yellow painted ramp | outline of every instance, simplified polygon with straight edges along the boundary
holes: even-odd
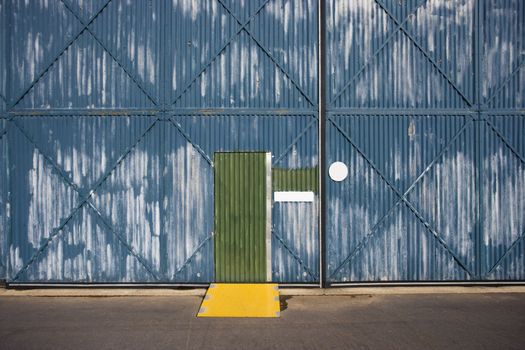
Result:
[[[280,312],[279,292],[277,284],[211,284],[205,296],[197,317],[280,317]]]

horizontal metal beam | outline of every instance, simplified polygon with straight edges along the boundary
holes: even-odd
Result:
[[[158,108],[147,108],[149,109],[133,108],[107,109],[64,109],[58,108],[56,109],[14,109],[9,111],[8,114],[15,117],[24,116],[22,117],[41,116],[131,116],[156,115],[162,111]]]
[[[14,109],[6,113],[10,116],[19,117],[42,116],[140,116],[155,116],[161,113],[172,115],[242,115],[281,115],[286,116],[317,115],[317,109],[293,109],[273,108],[258,109],[205,108],[169,108],[165,109],[159,108],[118,108],[116,109]]]
[[[208,288],[211,283],[191,283],[193,282],[185,283],[91,283],[87,282],[71,283],[54,283],[42,282],[44,283],[33,282],[29,283],[19,282],[14,283],[6,282],[7,289],[40,288],[63,288],[86,289],[100,289],[109,288],[113,289],[126,288],[144,288],[148,289],[163,288]],[[284,283],[282,284],[278,283],[279,288],[308,288],[306,287],[318,288],[320,284],[304,283]]]
[[[263,108],[245,109],[238,108],[233,109],[229,108],[208,108],[204,109],[200,108],[184,109],[178,108],[167,111],[168,113],[176,115],[192,114],[213,115],[260,115],[317,115],[317,108],[305,109],[299,109],[267,108],[261,109]]]
[[[19,282],[14,283],[6,282],[6,287],[8,288],[76,288],[80,289],[101,288],[165,288],[182,287],[189,288],[193,287],[200,288],[207,288],[210,283],[91,283],[87,282],[71,283],[49,283],[45,282],[43,283],[33,282],[29,283]]]
[[[444,108],[446,109],[412,108],[409,109],[405,108],[331,108],[326,110],[327,113],[331,115],[343,115],[347,114],[352,115],[474,115],[478,113],[492,115],[520,115],[525,114],[525,108],[508,108],[504,109],[498,108]]]
[[[352,115],[475,115],[478,111],[472,108],[452,109],[439,109],[417,108],[409,108],[411,109],[401,108],[398,109],[394,108],[331,108],[326,111],[331,115],[343,115],[347,114]]]
[[[330,287],[388,287],[403,286],[407,287],[428,286],[507,286],[516,285],[520,286],[525,285],[525,281],[440,281],[416,282],[410,281],[388,282],[379,281],[375,282],[355,282],[333,283],[329,283]]]

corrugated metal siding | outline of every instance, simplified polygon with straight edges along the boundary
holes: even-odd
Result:
[[[317,122],[313,115],[239,115],[223,114],[210,116],[186,115],[177,116],[173,119],[186,133],[187,137],[202,150],[205,158],[212,159],[214,152],[222,152],[235,150],[250,151],[267,151],[272,153],[272,168],[277,169],[309,169],[318,166],[317,147]],[[272,243],[273,277],[275,281],[286,282],[314,282],[319,279],[318,250],[319,244],[317,218],[317,203],[303,203],[303,211],[295,212],[297,204],[289,203],[274,203],[272,214],[272,223],[273,236]],[[304,185],[304,177],[299,176],[280,190],[294,190]],[[304,271],[313,271],[305,276]]]
[[[318,164],[317,147],[318,131],[316,118],[312,115],[224,115],[199,116],[183,115],[173,118],[186,132],[188,138],[202,150],[205,155],[211,159],[214,152],[221,152],[234,150],[251,151],[267,151],[272,153],[272,168],[277,169],[292,169],[296,172],[306,169],[316,168]],[[272,213],[272,228],[273,232],[272,245],[272,275],[275,281],[284,282],[316,282],[319,278],[319,254],[318,205],[314,203],[274,203]],[[304,176],[298,176],[279,189],[293,191],[306,186]],[[308,184],[315,183],[308,174]]]
[[[328,2],[328,52],[327,83],[328,107],[326,135],[327,164],[341,160],[349,166],[349,177],[341,183],[333,182],[327,175],[327,246],[328,282],[483,280],[523,280],[525,273],[523,236],[525,195],[523,188],[524,147],[520,136],[523,132],[523,69],[524,5],[518,1],[358,1],[334,0]],[[496,108],[507,110],[498,114]]]
[[[0,187],[0,204],[11,207],[12,236],[8,240],[6,228],[1,227],[2,255],[8,266],[7,279],[11,282],[207,282],[214,281],[213,246],[213,153],[221,151],[262,151],[274,154],[272,166],[282,169],[317,168],[317,1],[312,1],[163,1],[39,1],[22,2],[13,0],[0,3],[6,28],[0,35],[7,48],[0,60],[0,73],[8,77],[0,80],[0,94],[10,101],[5,118],[14,118],[4,125],[9,132],[1,138],[0,155],[9,154],[10,163],[1,157],[2,172],[11,171],[10,202],[6,198],[8,188]],[[305,230],[317,237],[318,229],[313,219],[310,225],[299,229],[279,226],[274,233],[288,239],[275,241],[272,249],[287,248],[274,265],[280,281],[295,282],[306,280],[300,274],[288,272],[288,264],[298,265],[298,255],[318,277],[318,243],[306,244],[296,238]],[[2,209],[0,219],[7,220],[6,210]],[[4,81],[9,81],[9,91],[3,90]]]
[[[455,259],[457,248],[468,247],[475,228],[469,220],[474,218],[476,211],[474,180],[473,152],[474,148],[471,118],[466,116],[398,115],[335,115],[329,129],[327,150],[330,155],[328,163],[336,160],[344,162],[349,168],[349,178],[339,183],[328,180],[327,196],[332,199],[327,203],[329,222],[328,231],[334,234],[328,242],[329,269],[334,279],[342,281],[383,280],[438,280],[446,276],[454,276],[456,280],[468,277]],[[457,257],[466,262],[472,261],[472,249],[468,249]],[[433,238],[437,232],[447,243]],[[434,268],[442,272],[439,276]]]
[[[313,167],[311,168],[304,168],[288,169],[276,168],[272,169],[272,187],[274,191],[311,191],[318,193],[318,167]]]
[[[284,0],[236,1],[43,1],[10,1],[0,2],[0,47],[5,48],[0,55],[0,205],[0,250],[9,281],[134,282],[205,282],[213,280],[213,152],[242,151],[271,152],[274,171],[299,175],[291,181],[280,179],[279,188],[293,190],[315,185],[302,175],[318,167],[317,72],[317,2]],[[407,0],[327,0],[327,107],[326,132],[327,164],[340,159],[349,165],[349,178],[334,184],[326,175],[328,281],[516,280],[525,278],[523,194],[525,148],[521,135],[523,129],[525,5],[519,0]],[[276,282],[311,282],[319,280],[318,197],[314,203],[275,203],[272,210],[272,276]]]
[[[490,124],[486,124],[480,131],[483,142],[480,149],[481,154],[480,173],[481,192],[480,196],[482,217],[480,224],[482,229],[481,246],[482,265],[481,272],[485,278],[499,280],[525,279],[525,246],[523,240],[525,233],[525,165],[525,143],[523,139],[523,133],[525,129],[525,115],[487,115],[486,117]]]
[[[483,19],[484,23],[483,38],[483,60],[482,64],[484,77],[481,88],[481,92],[484,103],[490,108],[512,109],[525,108],[525,69],[522,70],[525,50],[525,44],[524,40],[525,34],[525,5],[522,1],[510,0],[502,0],[496,1],[483,1]]]
[[[318,226],[318,199],[316,195],[316,201],[312,202],[298,203],[294,203],[284,202],[274,203],[272,214],[272,226],[273,231],[272,244],[272,256],[273,260],[272,269],[272,277],[274,281],[286,283],[289,282],[305,282],[314,283],[319,281],[319,255],[314,253],[318,250],[319,243]]]
[[[329,19],[327,20],[328,44],[327,71],[330,106],[337,108],[353,107],[366,108],[433,108],[468,107],[469,103],[463,98],[462,93],[467,98],[473,94],[473,54],[472,49],[473,29],[473,0],[465,1],[372,1],[368,0],[348,1],[327,1]],[[396,17],[395,13],[411,14],[410,18],[400,15]],[[455,84],[450,84],[447,80],[451,80]]]
[[[508,280],[525,279],[525,245],[523,241],[525,234],[525,192],[524,188],[525,176],[525,144],[523,137],[525,116],[523,112],[525,105],[525,70],[523,66],[525,55],[525,5],[522,1],[502,0],[496,1],[484,1],[482,10],[483,18],[483,48],[482,63],[484,78],[480,87],[481,101],[487,110],[479,115],[484,121],[479,129],[480,145],[480,175],[481,249],[480,254],[482,258],[480,270],[484,278],[495,280]]]
[[[8,194],[9,184],[9,164],[7,156],[8,154],[7,129],[6,100],[6,60],[7,55],[6,44],[6,6],[4,2],[0,2],[0,7],[0,279],[5,279],[6,275],[8,240],[8,235],[10,227]]]
[[[0,280],[5,278],[7,262],[7,240],[10,228],[9,207],[8,193],[9,187],[8,144],[6,130],[6,121],[0,118]]]
[[[6,20],[7,16],[6,5],[3,1],[0,5],[0,28],[2,29],[0,35],[0,48],[2,49],[2,53],[0,55],[0,115],[4,116],[3,115],[5,111],[7,99],[6,84],[6,61],[8,53],[7,46],[7,33]]]

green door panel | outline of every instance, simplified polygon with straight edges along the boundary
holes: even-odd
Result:
[[[266,281],[266,174],[266,153],[245,152],[247,153],[214,153],[214,196],[215,232],[214,240],[215,258],[215,281],[220,282],[259,282]]]

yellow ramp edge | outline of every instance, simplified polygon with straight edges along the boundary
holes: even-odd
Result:
[[[280,317],[279,289],[277,284],[229,284],[215,283],[210,285],[204,298],[197,316],[200,317]]]

